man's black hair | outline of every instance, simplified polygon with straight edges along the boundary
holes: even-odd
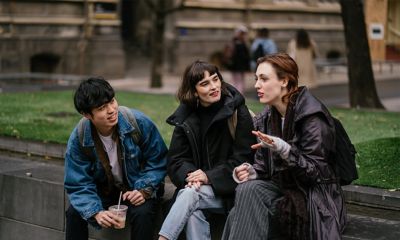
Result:
[[[100,77],[92,77],[88,79],[80,83],[80,84],[74,95],[74,103],[76,110],[80,113],[87,113],[92,114],[93,109],[101,106],[106,103],[110,102],[115,96],[115,92],[111,86],[104,78]]]

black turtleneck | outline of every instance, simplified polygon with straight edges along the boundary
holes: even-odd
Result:
[[[204,107],[200,105],[199,106],[197,109],[197,113],[200,120],[200,129],[202,137],[204,137],[205,133],[206,133],[207,129],[212,121],[214,117],[218,112],[223,105],[223,100],[222,102],[221,100],[217,102],[210,105],[211,106]]]

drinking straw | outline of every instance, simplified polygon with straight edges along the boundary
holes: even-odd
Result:
[[[121,199],[122,195],[122,191],[120,191],[119,199],[118,204],[117,210],[119,211],[120,207]]]

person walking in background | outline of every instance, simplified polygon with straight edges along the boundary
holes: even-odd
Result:
[[[228,217],[224,230],[223,239],[275,239],[275,237],[285,237],[285,239],[308,240],[340,240],[346,223],[346,212],[343,194],[334,170],[335,131],[333,118],[325,106],[309,92],[306,87],[298,87],[298,68],[296,63],[288,54],[280,53],[261,57],[257,62],[256,79],[255,86],[260,103],[265,104],[266,108],[254,118],[255,131],[253,133],[260,142],[251,147],[257,150],[253,165],[246,163],[234,169],[233,174],[234,180],[240,184],[236,187],[235,204]]]
[[[273,54],[278,52],[277,47],[275,43],[272,39],[269,38],[269,29],[265,28],[262,28],[257,31],[257,36],[254,40],[251,46],[251,71],[255,71],[257,59],[264,56],[268,54]]]
[[[296,32],[296,38],[289,41],[287,49],[287,53],[295,60],[298,65],[299,69],[299,86],[306,86],[309,88],[313,88],[317,86],[316,75],[316,67],[314,61],[317,55],[317,48],[316,44],[309,36],[306,30],[301,29]]]
[[[235,87],[240,93],[244,94],[245,86],[245,73],[250,71],[250,56],[246,41],[248,29],[244,26],[239,26],[235,31],[234,36],[232,40],[232,50],[229,69],[232,73],[232,82]]]
[[[177,94],[180,104],[176,110],[167,120],[168,124],[175,125],[168,154],[168,174],[171,180],[177,187],[175,194],[176,199],[163,224],[159,233],[161,239],[177,239],[182,231],[186,229],[186,239],[197,240],[204,240],[211,239],[209,224],[203,211],[208,210],[212,212],[226,213],[227,209],[233,204],[233,199],[236,183],[232,177],[233,168],[245,162],[253,162],[254,152],[250,146],[256,143],[256,139],[251,133],[253,126],[252,119],[243,96],[232,86],[225,83],[217,67],[206,62],[200,61],[195,61],[184,70],[183,78]],[[237,122],[236,127],[229,123],[233,118]]]
[[[128,205],[127,219],[131,224],[131,239],[140,239],[149,240],[153,239],[155,214],[163,189],[163,183],[166,173],[167,158],[166,160],[167,148],[157,128],[149,118],[139,111],[119,106],[113,89],[107,81],[99,77],[94,77],[84,81],[80,84],[74,95],[74,102],[77,112],[84,116],[71,133],[67,146],[65,157],[65,172],[64,185],[71,205],[66,212],[66,240],[88,240],[88,223],[99,229],[121,226],[120,218],[106,209],[111,205],[118,204],[121,191],[124,204]]]

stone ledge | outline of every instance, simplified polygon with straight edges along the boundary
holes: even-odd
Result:
[[[37,155],[54,158],[64,159],[64,155],[66,150],[66,145],[64,144],[51,143],[47,143],[39,141],[29,140],[23,140],[11,137],[0,136],[0,149],[12,151],[22,153]]]
[[[356,185],[349,185],[347,186],[343,186],[342,188],[344,192],[346,201],[349,202],[360,203],[364,205],[400,211],[400,191],[391,191],[383,189]]]
[[[63,169],[59,166],[37,166],[37,167],[8,172],[4,172],[0,174],[0,216],[6,218],[11,219],[40,227],[50,228],[59,231],[63,231],[65,222],[64,218],[65,206],[64,201],[65,195],[61,179],[63,176]]]
[[[0,239],[24,240],[28,239],[33,240],[64,240],[65,236],[64,232],[46,227],[42,227],[37,225],[31,224],[24,222],[11,219],[0,216]]]
[[[0,239],[9,239],[18,240],[26,239],[27,235],[32,240],[52,239],[59,240],[64,239],[64,235],[65,210],[68,206],[68,201],[64,193],[64,189],[62,184],[63,170],[63,166],[42,163],[7,157],[2,157],[0,165]],[[349,224],[342,239],[398,239],[400,232],[398,228],[400,222],[349,214]],[[385,205],[397,206],[399,198],[399,192],[394,192],[366,187],[349,185],[344,187],[345,194],[350,194],[351,200],[358,200],[367,201],[369,195],[384,201]],[[129,234],[129,228],[122,230],[112,230],[110,229],[98,231],[90,228],[90,239],[108,239],[106,240],[126,239]],[[164,198],[169,199],[175,188],[168,180],[166,186],[166,194]],[[219,234],[222,232],[223,224],[222,220],[217,218],[216,220],[218,227],[214,233]],[[42,211],[44,207],[52,210],[50,211]],[[377,203],[382,202],[376,200],[372,201],[368,202]],[[28,172],[33,174],[31,177],[25,174]],[[217,235],[211,239],[221,239]],[[360,198],[362,193],[367,200]],[[18,211],[9,211],[17,207]],[[56,215],[57,219],[52,218],[51,215]],[[163,221],[160,215],[158,221]],[[11,193],[16,191],[18,194]]]
[[[400,210],[400,191],[393,191],[393,192],[383,189],[354,185],[349,185],[347,186],[343,186],[343,190],[345,194],[346,201],[350,202],[354,202],[359,204],[370,205],[377,207],[396,210]],[[58,159],[63,159],[66,147],[66,145],[60,144],[39,142],[39,141],[24,140],[8,137],[0,136],[0,149],[10,150],[15,152],[37,154],[35,155],[46,156]],[[172,195],[166,190],[166,194]],[[4,168],[0,168],[0,173]],[[170,183],[168,178],[166,183]]]

